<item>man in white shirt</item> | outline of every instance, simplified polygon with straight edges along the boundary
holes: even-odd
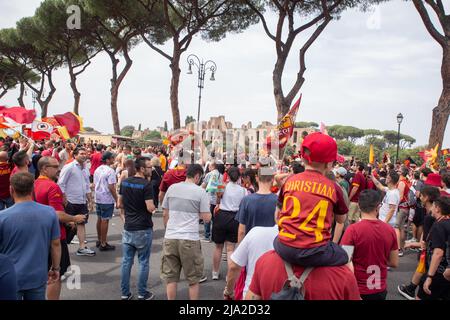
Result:
[[[255,227],[250,230],[230,257],[230,262],[227,277],[226,286],[224,292],[224,298],[230,298],[234,299],[234,289],[235,283],[240,273],[242,267],[246,267],[246,276],[243,294],[244,298],[249,288],[252,278],[257,260],[266,252],[273,249],[273,242],[279,231],[277,224],[272,227]]]
[[[384,198],[382,202],[382,206],[379,212],[379,219],[391,225],[395,229],[397,237],[399,249],[400,247],[400,233],[400,227],[397,223],[396,216],[398,212],[400,201],[400,193],[396,186],[400,178],[398,174],[392,169],[387,175],[386,182],[388,187],[384,187],[381,183],[372,176],[371,175],[372,180],[375,184],[378,189],[386,193]]]
[[[199,284],[203,277],[203,272],[204,262],[201,247],[198,225],[198,219],[201,218],[207,223],[211,220],[210,205],[210,201],[208,196],[204,189],[197,185],[199,182],[204,172],[202,167],[198,164],[194,164],[189,166],[186,173],[186,181],[174,184],[170,186],[166,193],[162,204],[163,212],[163,219],[166,230],[164,238],[162,259],[161,266],[161,279],[166,282],[167,300],[175,300],[177,291],[177,284],[180,278],[180,272],[182,268],[189,285],[189,298],[197,301],[199,293]]]
[[[387,187],[383,186],[373,175],[371,178],[374,183],[379,190],[385,193],[382,203],[382,207],[380,209],[378,218],[386,223],[390,224],[392,227],[397,228],[396,223],[396,217],[398,210],[398,206],[400,202],[400,195],[399,191],[396,187],[399,180],[399,176],[396,172],[392,170],[388,174],[386,179]]]
[[[118,198],[116,188],[117,181],[114,169],[110,168],[114,161],[114,154],[107,151],[102,156],[102,160],[103,164],[96,169],[93,177],[95,188],[95,195],[96,209],[98,217],[97,222],[97,233],[98,239],[96,246],[101,251],[115,250],[114,246],[108,244],[106,240],[108,231],[109,220],[112,219],[114,208],[114,204],[118,204]]]

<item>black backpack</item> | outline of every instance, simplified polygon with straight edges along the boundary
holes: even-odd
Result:
[[[304,270],[299,279],[294,275],[292,267],[288,262],[284,262],[286,271],[288,276],[286,281],[283,286],[282,290],[280,292],[272,294],[270,300],[305,300],[305,292],[304,283],[311,272],[315,267],[309,267]]]

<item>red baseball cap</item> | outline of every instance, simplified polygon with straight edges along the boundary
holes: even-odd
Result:
[[[337,144],[335,140],[331,137],[320,132],[318,132],[307,135],[303,141],[301,149],[301,154],[303,158],[310,162],[328,163],[337,160]],[[307,148],[309,151],[309,155],[304,153],[304,148]]]

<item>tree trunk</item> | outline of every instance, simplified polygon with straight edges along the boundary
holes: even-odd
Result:
[[[117,66],[120,61],[114,57],[116,56],[110,56],[112,61],[113,67],[112,66],[113,76],[111,80],[111,110],[112,118],[114,133],[120,136],[120,125],[118,111],[118,94],[120,86],[124,78],[130,69],[133,63],[129,56],[128,51],[127,42],[125,42],[123,49],[124,59],[125,57],[126,62],[125,66],[118,76],[117,71]]]
[[[78,115],[79,115],[79,109],[80,99],[81,95],[77,88],[77,78],[75,74],[73,68],[69,62],[70,87],[71,86],[73,92],[74,98],[74,103],[73,112]]]
[[[274,94],[277,111],[277,122],[279,122],[282,118],[289,110],[289,104],[287,103],[283,93],[282,84],[282,76],[284,68],[285,61],[282,57],[278,57],[278,58],[273,71],[273,80]]]
[[[443,147],[442,143],[443,143],[445,132],[449,117],[450,113],[450,44],[443,51],[443,60],[442,64],[441,71],[443,82],[443,90],[437,106],[433,109],[432,124],[429,139],[429,148],[434,148],[439,142],[439,148]]]
[[[5,95],[7,95],[5,94],[9,91],[5,89],[6,90],[2,90],[4,91],[0,93],[0,98],[1,98]]]
[[[117,77],[117,66],[119,62],[119,60],[114,57],[112,57],[112,71],[113,75],[111,81],[111,110],[113,129],[115,134],[120,134],[120,126],[117,105],[118,94]]]
[[[24,102],[23,99],[25,90],[25,86],[23,82],[21,82],[20,85],[20,94],[18,98],[18,101],[19,105],[25,108],[26,107]]]
[[[181,71],[179,67],[180,60],[181,54],[179,46],[174,42],[173,58],[170,66],[172,74],[171,84],[170,89],[170,98],[171,106],[173,121],[173,126],[174,130],[180,129],[181,126],[180,121],[180,116],[178,98],[178,93],[180,77]]]

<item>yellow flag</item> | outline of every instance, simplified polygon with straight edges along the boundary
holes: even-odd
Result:
[[[374,149],[373,150],[373,145],[370,145],[369,159],[369,163],[374,164],[375,160]]]

